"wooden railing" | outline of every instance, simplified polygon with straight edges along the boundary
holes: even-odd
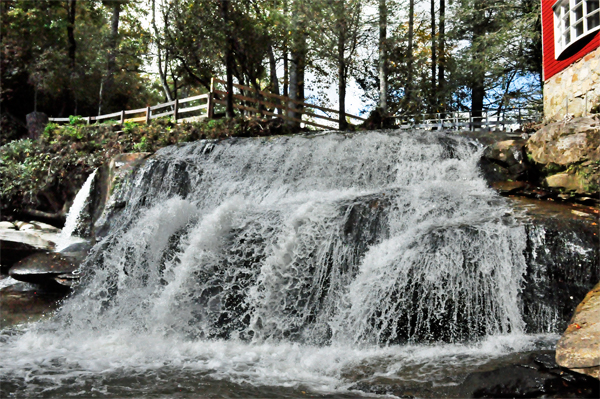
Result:
[[[339,110],[291,99],[287,97],[239,84],[234,84],[233,107],[247,114],[254,114],[267,117],[277,117],[290,122],[300,123],[324,129],[339,128]],[[470,112],[452,112],[398,116],[393,116],[394,124],[399,129],[451,130],[516,130],[526,123],[541,121],[542,113],[532,107],[501,110],[484,110],[481,116],[475,116]],[[215,112],[216,106],[226,106],[227,91],[217,89],[217,85],[227,85],[224,80],[212,78],[209,93],[185,98],[134,110],[125,110],[105,115],[82,117],[88,124],[107,120],[116,119],[121,123],[127,122],[148,123],[155,118],[170,117],[176,122],[190,121],[213,117],[224,112],[224,108]],[[366,121],[365,118],[345,113],[346,120]],[[50,122],[59,123],[70,122],[69,118],[51,118]]]
[[[396,127],[403,129],[446,130],[517,130],[527,123],[533,123],[540,122],[543,117],[543,113],[534,108],[514,108],[516,109],[496,110],[483,110],[481,115],[474,116],[472,112],[452,112],[428,114],[419,114],[393,117]]]
[[[326,129],[339,128],[338,119],[339,111],[268,92],[257,90],[251,87],[238,84],[233,84],[237,92],[233,93],[234,102],[233,107],[245,113],[251,113],[268,117],[277,117],[287,121],[295,122]],[[190,121],[206,118],[213,118],[215,114],[215,105],[226,105],[227,92],[216,88],[217,84],[227,85],[224,80],[213,78],[211,82],[211,88],[209,93],[172,101],[143,108],[121,111],[105,115],[82,117],[88,124],[103,121],[116,119],[121,123],[129,122],[148,123],[153,119],[170,116],[176,122]],[[49,121],[55,123],[69,123],[71,118],[56,118],[50,117]],[[346,113],[346,118],[365,122],[366,119]],[[189,116],[190,112],[198,115]]]

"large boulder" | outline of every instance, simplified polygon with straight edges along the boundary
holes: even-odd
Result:
[[[72,273],[78,269],[79,264],[72,258],[67,257],[57,253],[45,252],[32,254],[21,260],[12,267],[9,271],[9,275],[14,279],[30,283],[43,284],[51,284],[55,282],[55,278],[59,276]]]
[[[581,373],[590,375],[600,379],[600,282],[586,295],[583,301],[579,304],[571,321],[563,335],[557,344],[556,355],[556,362],[560,365]]]
[[[597,193],[600,189],[600,116],[576,118],[548,124],[530,137],[526,145],[528,158],[538,165],[545,176],[544,183],[549,187],[581,194]]]
[[[34,224],[21,224],[22,230],[16,230],[19,221],[11,226],[5,224],[6,228],[0,229],[0,250],[1,254],[0,261],[3,270],[8,268],[18,261],[26,257],[35,253],[49,251],[55,248],[58,235],[58,232],[36,229]]]
[[[480,166],[487,181],[491,183],[497,182],[521,180],[526,180],[530,177],[529,172],[530,166],[527,161],[526,154],[524,149],[526,141],[522,139],[509,139],[495,142],[486,147],[480,162]]]
[[[566,166],[571,164],[589,161],[600,161],[600,116],[584,117],[552,123],[545,126],[530,137],[527,143],[527,149],[529,154],[536,163],[543,164],[553,164]]]

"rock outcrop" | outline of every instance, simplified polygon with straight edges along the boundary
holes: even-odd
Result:
[[[93,231],[91,235],[96,236],[102,236],[104,231],[103,227],[107,222],[107,218],[110,211],[123,205],[111,197],[113,193],[130,173],[144,162],[152,153],[145,152],[143,153],[132,153],[120,154],[114,157],[108,164],[101,168],[94,184],[93,190],[90,196],[92,199],[89,212],[91,219],[90,227]]]
[[[28,223],[22,222],[2,222],[0,229],[0,250],[2,254],[0,260],[3,271],[8,268],[20,260],[35,253],[48,251],[54,249],[57,238],[60,231],[52,226],[37,222],[32,222]]]
[[[550,187],[580,194],[588,193],[588,194],[600,192],[600,116],[584,117],[552,123],[545,126],[530,137],[527,143],[527,153],[529,157],[539,168],[545,176],[544,184]]]
[[[576,309],[575,313],[569,325],[561,338],[557,344],[556,355],[556,361],[560,365],[581,373],[589,375],[600,379],[600,283],[598,283],[586,296]]]

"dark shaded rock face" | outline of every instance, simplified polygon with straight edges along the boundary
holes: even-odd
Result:
[[[457,378],[456,382],[449,386],[438,385],[431,381],[426,382],[386,383],[385,378],[378,377],[372,382],[363,381],[351,386],[350,389],[379,395],[390,395],[401,398],[438,398],[442,397],[459,398],[597,398],[600,392],[598,381],[593,378],[572,371],[557,365],[554,359],[554,351],[544,351],[536,354],[513,355],[504,360],[500,359],[494,360],[480,366],[480,371],[474,371]],[[506,364],[502,365],[495,365],[496,362]]]
[[[543,332],[558,333],[564,331],[577,305],[600,278],[600,248],[598,234],[598,218],[595,208],[554,203],[549,201],[539,201],[521,198],[511,198],[516,210],[525,209],[524,222],[527,234],[527,247],[526,252],[527,270],[522,298],[523,306],[522,314],[527,327],[527,331],[532,333]]]
[[[481,159],[480,165],[487,181],[492,183],[500,181],[531,180],[534,174],[527,160],[525,149],[526,140],[520,139],[518,140],[508,140],[496,142],[486,147]]]
[[[111,159],[109,163],[100,167],[93,182],[88,199],[80,217],[80,222],[73,235],[85,238],[95,238],[96,233],[95,228],[95,223],[102,218],[105,212],[115,207],[115,203],[109,203],[112,194],[129,175],[133,171],[143,163],[150,153],[145,152],[143,153],[130,153],[120,154]]]
[[[462,384],[460,389],[462,397],[485,398],[533,398],[537,397],[556,398],[597,398],[600,394],[600,388],[597,380],[558,366],[554,360],[552,353],[531,355],[526,363],[503,367],[495,370],[470,374]]]

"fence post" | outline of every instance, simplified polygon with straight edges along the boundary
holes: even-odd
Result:
[[[149,106],[147,106],[146,109],[146,124],[150,124],[150,123],[151,117],[150,119],[151,114],[151,110]]]
[[[88,116],[86,119],[87,125],[90,125],[91,123],[91,117]]]
[[[176,124],[177,122],[178,116],[179,104],[179,100],[177,99],[175,99],[174,106],[174,120]]]
[[[123,124],[125,120],[125,112],[123,109],[121,112],[120,119],[120,123]]]
[[[211,82],[209,95],[208,96],[207,113],[207,117],[208,119],[212,119],[214,115],[214,103],[213,99],[214,93],[214,78],[211,78]]]

